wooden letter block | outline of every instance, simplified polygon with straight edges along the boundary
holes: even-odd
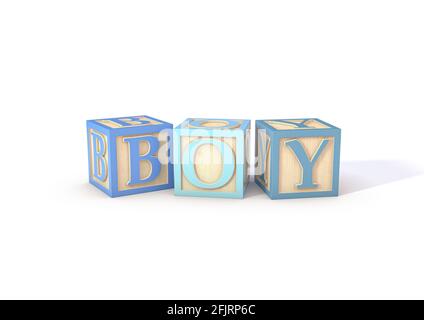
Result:
[[[112,197],[173,188],[173,168],[170,159],[170,151],[172,147],[172,124],[146,116],[127,117],[91,120],[87,121],[88,152],[89,158],[89,182]]]
[[[188,119],[174,130],[174,163],[175,195],[235,198],[243,198],[249,179],[247,162],[249,146],[250,120],[212,119]]]
[[[256,120],[256,154],[258,162],[255,178],[256,182],[271,199],[280,199],[337,196],[339,187],[339,171],[341,130],[338,128],[318,119],[293,119],[289,120]]]

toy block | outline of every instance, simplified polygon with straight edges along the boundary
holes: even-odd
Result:
[[[174,167],[175,195],[232,198],[243,198],[249,180],[247,159],[248,159],[250,135],[250,120],[216,119],[204,119],[190,118],[174,129]]]
[[[271,199],[283,199],[316,197],[337,196],[339,187],[340,144],[341,136],[341,129],[315,118],[309,119],[267,120],[256,120],[256,156],[258,160],[255,177],[255,181]]]
[[[173,187],[173,166],[170,160],[172,147],[172,124],[147,116],[133,116],[129,117],[87,120],[87,132],[89,163],[89,182],[112,197],[141,193],[171,188]]]

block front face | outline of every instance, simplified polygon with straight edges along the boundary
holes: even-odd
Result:
[[[320,192],[327,192],[333,190],[333,176],[334,154],[334,137],[304,137],[300,138],[284,138],[280,139],[279,148],[279,174],[278,189],[279,193],[297,193]]]
[[[163,137],[159,137],[159,132],[150,134],[123,136],[116,137],[117,173],[117,185],[118,191],[132,190],[149,187],[163,185],[169,183],[168,161],[168,153],[169,147],[168,140]]]
[[[242,120],[220,119],[188,119],[175,129],[174,136],[175,147],[174,152],[175,191],[177,195],[242,198],[248,182],[248,175],[246,157],[246,144],[248,140],[247,134],[250,121]]]
[[[208,130],[233,130],[241,128],[244,123],[246,126],[246,120],[234,119],[213,119],[195,118],[187,119],[181,126],[181,128],[203,129]]]
[[[110,189],[109,159],[109,147],[108,138],[105,134],[91,128],[88,129],[89,157],[89,171],[90,179],[104,188],[108,190]]]

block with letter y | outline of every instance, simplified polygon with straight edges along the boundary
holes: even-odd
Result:
[[[340,145],[341,129],[315,118],[308,119],[264,120],[256,120],[256,151],[257,163],[255,181],[271,199],[283,199],[316,197],[337,196],[339,187]]]
[[[172,124],[147,116],[133,116],[129,117],[87,120],[87,130],[89,165],[89,182],[112,197],[146,192],[171,188],[173,187],[173,168],[170,160],[172,147]]]

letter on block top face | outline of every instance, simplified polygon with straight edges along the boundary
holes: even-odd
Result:
[[[265,130],[261,130],[257,129],[257,139],[256,143],[257,149],[257,160],[258,162],[256,175],[261,181],[264,186],[269,190],[270,188],[270,181],[269,177],[270,169],[270,152],[271,140],[269,136],[267,135]]]
[[[145,187],[161,185],[168,183],[168,141],[160,141],[158,132],[146,135],[126,136],[118,136],[116,140],[118,171],[118,190],[122,191]]]
[[[145,116],[132,116],[134,117],[113,118],[109,119],[97,120],[96,121],[108,127],[113,128],[122,128],[137,127],[153,125],[158,125],[162,123],[160,122],[152,119]]]
[[[191,128],[195,128],[202,129],[200,128],[209,129],[221,129],[219,130],[226,129],[235,129],[240,127],[242,123],[242,121],[238,120],[223,120],[201,119],[191,119],[188,123],[189,127]]]
[[[333,173],[334,145],[334,137],[304,137],[302,138],[284,138],[280,140],[280,155],[279,164],[280,168],[279,189],[280,193],[312,192],[332,191]]]
[[[316,119],[301,119],[297,120],[270,120],[264,121],[267,123],[275,129],[278,130],[297,130],[302,129],[306,130],[311,129],[324,129],[329,128],[327,125]]]
[[[104,187],[108,189],[109,188],[108,165],[108,148],[107,137],[99,132],[92,129],[91,128],[89,132],[90,140],[89,138],[90,156],[90,172],[91,178]]]

